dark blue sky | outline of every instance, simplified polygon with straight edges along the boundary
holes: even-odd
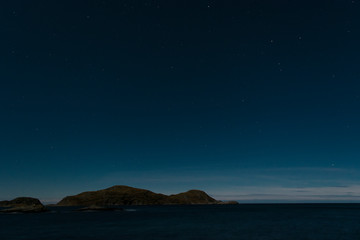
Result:
[[[45,201],[55,201],[66,195],[122,184],[150,189],[157,192],[170,193],[200,188],[221,199],[238,199],[244,201],[360,201],[360,67],[360,4],[359,0],[315,1],[239,1],[219,0],[207,1],[143,0],[99,1],[42,0],[22,1],[16,0],[0,4],[0,97],[1,101],[0,136],[0,200],[22,195],[38,197]]]

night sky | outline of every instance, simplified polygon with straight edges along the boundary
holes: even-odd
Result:
[[[116,185],[128,185],[167,194],[200,188],[218,199],[235,199],[243,202],[304,201],[360,201],[360,0],[340,0],[315,1],[223,0],[13,0],[0,3],[0,164],[0,201],[23,195],[37,197],[46,202],[54,202],[65,196],[89,190],[96,190]]]

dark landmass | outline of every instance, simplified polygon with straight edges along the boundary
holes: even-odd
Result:
[[[25,206],[38,205],[42,205],[42,204],[39,200],[35,198],[25,197],[20,197],[15,199],[14,199],[10,201],[0,201],[0,207],[18,207]]]
[[[90,206],[94,205],[99,206],[130,205],[158,205],[163,204],[167,196],[162,194],[157,194],[147,190],[134,188],[125,186],[115,186],[102,190],[96,191],[84,192],[74,196],[70,196],[66,197],[60,201],[57,205],[60,206]]]
[[[204,192],[199,190],[190,190],[190,191],[169,196],[152,192],[148,190],[135,188],[126,186],[114,186],[103,190],[84,192],[74,196],[68,196],[61,200],[57,205],[60,206],[105,206],[128,205],[176,205],[205,204],[219,204],[223,202],[216,200],[208,195]]]
[[[2,213],[35,213],[44,212],[48,211],[46,207],[37,199],[28,197],[21,197],[8,201],[0,201],[0,207],[6,208],[0,211]]]
[[[179,204],[183,205],[192,204],[217,204],[221,201],[216,200],[208,195],[203,191],[197,190],[191,190],[186,192],[168,196],[165,204]]]

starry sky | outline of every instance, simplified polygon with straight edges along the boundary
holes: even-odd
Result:
[[[360,0],[297,1],[237,0],[14,0],[0,3],[0,115],[0,200],[23,196],[37,197],[46,202],[55,202],[65,196],[88,190],[96,190],[114,185],[129,185],[167,194],[200,188],[218,199],[235,199],[241,202],[360,202],[360,14]]]

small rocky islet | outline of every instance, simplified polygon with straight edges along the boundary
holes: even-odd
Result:
[[[73,196],[67,196],[53,206],[77,206],[83,208],[75,209],[75,211],[87,212],[90,211],[122,211],[123,209],[116,206],[147,205],[194,205],[217,204],[239,204],[235,201],[224,202],[215,199],[211,197],[203,191],[199,190],[192,190],[178,194],[166,195],[152,192],[148,190],[130,187],[128,186],[120,185],[101,190],[84,192]],[[21,197],[10,201],[0,201],[0,207],[6,209],[0,210],[1,213],[37,213],[49,211],[38,199],[26,197]]]
[[[10,201],[0,201],[0,207],[5,208],[5,209],[0,210],[1,213],[36,213],[45,212],[49,210],[36,198],[24,197],[20,197],[14,199]]]
[[[94,212],[94,211],[98,212],[101,211],[99,212],[106,211],[121,211],[125,210],[123,208],[115,207],[104,206],[92,205],[93,206],[84,207],[79,209],[75,209],[75,211],[82,212]]]

